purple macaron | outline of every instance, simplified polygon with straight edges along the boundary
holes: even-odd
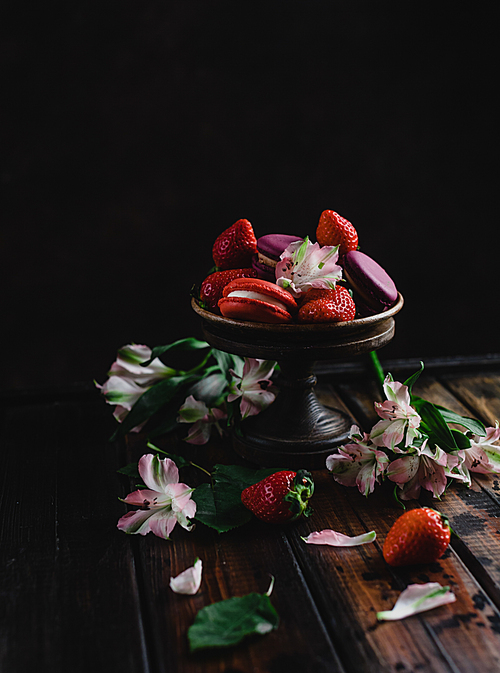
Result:
[[[349,283],[353,291],[356,305],[360,313],[366,315],[380,313],[392,306],[398,300],[398,291],[393,281],[387,273],[380,265],[367,255],[359,251],[348,251],[342,261],[345,278]]]
[[[275,271],[276,265],[279,260],[282,253],[292,242],[304,240],[301,237],[284,234],[267,234],[257,239],[257,253],[253,256],[252,266],[257,271],[259,278],[272,282],[276,282]]]

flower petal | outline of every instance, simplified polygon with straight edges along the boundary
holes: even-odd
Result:
[[[170,577],[170,588],[176,593],[191,595],[196,594],[200,588],[202,576],[202,563],[201,559],[197,558],[193,566],[185,570],[175,577]]]
[[[377,612],[377,620],[397,620],[453,602],[457,599],[448,586],[442,587],[438,582],[430,582],[423,584],[413,584],[408,586],[399,596],[393,609],[389,611]]]
[[[360,535],[352,537],[343,534],[330,529],[324,529],[326,530],[312,532],[306,537],[302,537],[303,541],[309,544],[326,545],[341,547],[347,547],[356,546],[373,542],[376,538],[376,533],[373,531]]]
[[[117,524],[117,528],[128,534],[138,534],[145,535],[150,532],[150,519],[156,511],[154,510],[136,510],[138,511],[129,512],[120,518]]]
[[[168,458],[161,459],[155,454],[145,454],[140,459],[138,465],[138,471],[147,487],[154,491],[165,493],[168,485],[178,483],[179,479],[178,469],[174,461]]]

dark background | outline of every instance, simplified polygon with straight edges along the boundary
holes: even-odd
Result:
[[[356,225],[361,247],[391,273],[406,301],[393,342],[380,353],[382,358],[498,353],[496,321],[498,278],[497,176],[496,57],[496,18],[476,4],[328,1],[248,3],[202,0],[82,3],[3,3],[1,27],[3,94],[2,150],[3,232],[1,236],[3,389],[56,385],[96,379],[102,382],[119,346],[132,342],[160,345],[185,336],[201,336],[198,320],[189,307],[190,285],[203,279],[211,265],[211,245],[219,233],[240,218],[250,219],[257,235],[280,232],[314,236],[321,210],[334,209]]]

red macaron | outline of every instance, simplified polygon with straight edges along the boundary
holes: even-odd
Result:
[[[249,278],[238,278],[226,285],[223,291],[223,297],[219,300],[218,305],[222,315],[227,318],[267,323],[289,323],[292,319],[292,314],[297,311],[297,303],[290,293],[275,284],[265,280]]]

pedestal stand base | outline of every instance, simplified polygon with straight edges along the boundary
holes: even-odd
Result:
[[[336,447],[348,441],[348,433],[353,421],[348,415],[339,410],[324,406],[319,403],[314,391],[316,378],[312,373],[312,363],[294,363],[280,362],[281,373],[277,381],[279,393],[276,399],[268,409],[257,416],[245,420],[233,433],[233,447],[237,453],[248,460],[261,466],[292,468],[319,469],[324,467],[326,457],[331,454]]]

